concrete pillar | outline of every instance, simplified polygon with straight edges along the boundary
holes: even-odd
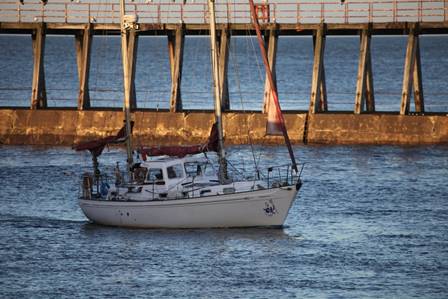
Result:
[[[408,37],[404,70],[400,114],[403,115],[408,114],[410,110],[410,99],[412,88],[414,86],[414,97],[416,112],[424,112],[424,103],[421,73],[421,67],[419,45],[419,39],[418,34],[419,28],[417,23],[411,25]]]
[[[229,48],[230,44],[230,33],[228,28],[224,28],[220,31],[220,35],[218,41],[217,49],[219,49],[218,56],[218,62],[220,85],[221,96],[222,106],[222,111],[230,110],[230,104],[228,86],[228,78],[227,74],[228,66]]]
[[[367,106],[366,108],[368,112],[375,112],[376,108],[375,107],[375,100],[374,91],[373,76],[372,63],[370,47],[369,45],[369,49],[367,57],[367,63],[366,68],[367,72],[366,85],[366,95],[365,93]],[[369,39],[370,37],[370,32],[369,34]]]
[[[137,57],[138,41],[138,35],[135,29],[131,29],[128,33],[127,46],[129,66],[130,84],[130,107],[131,111],[137,108],[136,92],[135,85],[135,77]]]
[[[90,101],[89,88],[89,77],[90,63],[91,51],[92,35],[93,31],[92,29],[92,25],[89,23],[84,30],[79,33],[75,35],[75,41],[77,56],[78,75],[79,83],[78,106],[78,110],[83,110],[87,109],[91,107]]]
[[[354,113],[359,114],[365,111],[373,112],[375,108],[374,105],[373,84],[373,80],[371,58],[370,50],[371,38],[370,29],[364,29],[361,31],[360,44],[360,48],[358,68],[357,83],[356,87],[355,104]]]
[[[328,111],[327,96],[326,88],[325,69],[324,60],[322,60],[322,70],[319,88],[320,96],[320,104],[318,108],[319,113],[320,112],[324,112]],[[313,49],[315,49],[316,43],[316,34],[313,34]]]
[[[182,67],[183,59],[183,53],[185,36],[183,28],[183,23],[173,32],[168,32],[168,44],[169,56],[171,75],[171,85],[170,108],[170,112],[175,112],[182,111],[181,88]]]
[[[415,39],[416,39],[414,27],[412,27],[408,36],[408,40],[407,45],[405,62],[403,79],[402,92],[401,104],[400,113],[402,115],[409,113],[410,103],[410,99],[412,84],[413,69],[415,60],[415,49],[416,51],[415,43]]]
[[[278,37],[277,26],[275,23],[265,34],[265,47],[267,48],[267,52],[269,67],[271,71],[274,84],[277,90],[276,81],[276,57],[277,53]],[[267,75],[266,76],[265,81],[264,94],[264,98],[263,113],[267,113],[267,108],[269,104],[269,101],[273,101],[272,91]]]
[[[321,111],[325,108],[326,104],[326,96],[323,98],[322,93],[326,94],[325,89],[325,85],[322,80],[324,71],[324,59],[325,37],[325,24],[322,23],[317,30],[316,35],[316,39],[314,49],[313,73],[312,77],[311,94],[310,102],[309,113],[316,113]]]
[[[413,71],[413,80],[414,96],[415,108],[415,112],[419,113],[423,113],[425,112],[424,105],[424,99],[422,82],[421,59],[420,54],[419,37],[420,36],[416,35],[415,46],[416,47],[415,52],[415,61]]]
[[[33,58],[33,71],[32,88],[31,103],[30,108],[32,109],[47,108],[47,100],[45,83],[44,64],[45,40],[45,30],[46,28],[45,23],[36,24],[36,27],[33,31],[32,36]]]

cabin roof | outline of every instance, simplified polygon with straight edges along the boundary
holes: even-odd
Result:
[[[144,166],[149,168],[153,168],[155,167],[160,168],[164,168],[177,164],[191,163],[193,162],[202,163],[206,163],[208,160],[204,157],[186,156],[188,157],[179,158],[166,156],[162,156],[160,157],[152,157],[151,160],[146,161],[142,162],[142,166]]]

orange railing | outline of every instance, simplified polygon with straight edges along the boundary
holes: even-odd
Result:
[[[448,21],[448,0],[347,0],[343,3],[339,0],[314,0],[294,1],[282,0],[276,1],[272,0],[258,3],[268,4],[268,11],[269,19],[263,19],[267,22],[288,23],[319,23],[323,21],[327,23],[407,22],[439,22]],[[45,5],[39,0],[23,0],[23,4],[18,0],[1,0],[0,5],[0,22],[51,22],[74,23],[119,23],[119,0],[49,0]],[[127,12],[138,16],[138,23],[208,23],[208,9],[206,0],[189,0],[184,4],[182,0],[127,0]],[[216,0],[217,23],[250,23],[250,13],[248,2],[244,0],[222,1]]]

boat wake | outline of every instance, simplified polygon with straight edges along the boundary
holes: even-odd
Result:
[[[50,218],[37,216],[33,216],[6,214],[0,214],[0,226],[4,227],[7,226],[11,226],[25,228],[55,228],[62,227],[68,225],[78,225],[83,223],[87,223],[85,219],[64,219]]]

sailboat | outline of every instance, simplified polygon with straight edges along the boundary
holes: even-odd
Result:
[[[219,228],[242,227],[282,227],[293,203],[302,184],[300,177],[302,170],[299,172],[284,123],[275,88],[272,88],[274,101],[276,105],[277,127],[285,138],[292,163],[288,165],[269,167],[263,175],[258,172],[252,177],[239,179],[229,176],[224,144],[219,83],[215,30],[215,0],[209,0],[211,46],[215,105],[215,123],[212,128],[208,139],[204,144],[176,147],[164,146],[142,147],[137,150],[143,161],[133,163],[132,134],[132,125],[129,107],[129,73],[126,46],[126,31],[133,26],[126,23],[124,0],[120,0],[121,18],[123,67],[125,82],[125,102],[124,106],[125,124],[117,135],[76,145],[75,150],[89,150],[93,156],[94,173],[83,175],[81,186],[80,206],[85,216],[94,223],[111,226],[147,228]],[[123,176],[117,166],[114,185],[110,186],[98,168],[98,158],[106,145],[126,141],[127,155],[127,173]],[[262,39],[252,0],[250,0],[251,10],[258,38]],[[216,152],[219,167],[215,167],[209,158],[210,152]],[[271,72],[264,56],[266,71]],[[261,42],[262,54],[267,55]]]

